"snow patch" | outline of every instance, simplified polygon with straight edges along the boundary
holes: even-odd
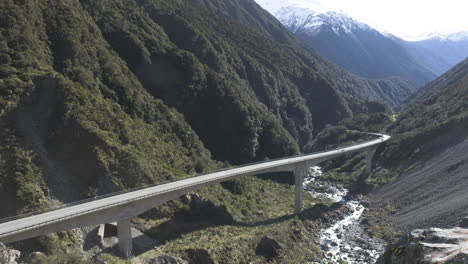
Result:
[[[343,13],[331,11],[325,12],[320,12],[306,8],[303,8],[292,6],[282,7],[274,14],[279,21],[289,30],[294,33],[300,30],[306,30],[316,32],[328,27],[337,34],[347,34],[354,35],[354,31],[359,30],[372,30],[377,32],[367,25],[351,18]]]

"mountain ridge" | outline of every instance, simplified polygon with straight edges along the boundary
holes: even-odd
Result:
[[[306,8],[286,7],[282,7],[275,15],[286,27],[308,45],[314,48],[321,54],[333,62],[358,75],[366,78],[377,79],[381,79],[398,76],[413,82],[415,86],[414,91],[418,87],[423,85],[437,76],[420,64],[409,55],[404,48],[396,44],[396,43],[369,26],[341,13],[331,12],[319,13]]]

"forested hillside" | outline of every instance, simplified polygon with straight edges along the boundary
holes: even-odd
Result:
[[[220,2],[216,1],[185,2],[143,1],[134,4],[144,6],[143,12],[128,3],[121,6],[102,3],[84,3],[85,7],[102,30],[105,38],[126,61],[149,91],[185,115],[188,121],[217,159],[240,163],[269,156],[282,156],[296,152],[292,137],[300,148],[312,139],[314,134],[328,123],[334,123],[357,112],[366,112],[366,100],[376,100],[394,103],[395,97],[390,88],[376,83],[369,83],[336,69],[311,52],[301,47],[300,43],[279,25],[277,21],[250,0]],[[154,34],[142,34],[142,28],[146,28]],[[406,83],[398,83],[397,87],[406,90]],[[124,24],[135,24],[127,30]],[[130,17],[122,14],[137,13]],[[264,144],[268,141],[276,144]],[[233,144],[225,144],[226,140]]]
[[[184,117],[148,93],[134,74],[104,39],[99,30],[78,2],[50,1],[46,2],[28,1],[18,5],[13,1],[1,1],[0,65],[0,134],[0,181],[2,185],[2,217],[27,211],[46,209],[46,195],[68,202],[109,192],[157,182],[169,181],[202,171],[212,165],[210,154],[191,127],[185,122]]]

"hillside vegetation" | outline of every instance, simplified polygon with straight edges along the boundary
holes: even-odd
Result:
[[[390,141],[380,146],[376,154],[376,170],[370,178],[366,179],[366,183],[370,189],[364,188],[366,190],[370,190],[380,186],[420,166],[424,167],[427,160],[438,157],[444,151],[451,148],[464,141],[468,136],[467,130],[468,122],[468,60],[465,60],[445,74],[433,81],[416,93],[400,113],[389,113],[379,112],[370,114],[358,115],[344,119],[336,126],[329,126],[318,134],[314,142],[312,150],[316,151],[320,148],[327,147],[334,147],[339,142],[356,141],[356,133],[352,130],[386,133],[393,137]],[[347,173],[345,177],[356,176],[355,167],[346,168],[334,161],[330,167]],[[362,159],[354,160],[354,165],[362,165]],[[353,164],[349,157],[341,158],[349,164]],[[351,179],[347,178],[345,182],[353,182],[357,178]]]
[[[40,209],[45,205],[44,198],[49,195],[65,202],[117,190],[182,178],[211,166],[210,154],[181,115],[147,92],[127,66],[103,39],[98,29],[76,2],[47,2],[28,1],[20,6],[11,1],[1,1],[1,56],[0,105],[2,133],[0,179],[5,191],[1,195],[5,207],[14,211],[2,210],[2,214],[14,214],[30,208]]]
[[[119,3],[114,1],[96,3],[83,1],[83,6],[94,19],[108,42],[130,66],[148,91],[182,113],[216,159],[236,163],[243,163],[253,160],[261,160],[265,157],[278,157],[295,153],[303,148],[326,124],[335,123],[354,114],[368,111],[368,101],[379,101],[395,105],[396,89],[406,90],[407,84],[403,82],[372,82],[359,79],[335,67],[305,48],[272,17],[250,0],[208,1],[180,1],[143,1]]]

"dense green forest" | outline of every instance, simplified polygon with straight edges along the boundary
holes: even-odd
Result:
[[[15,213],[45,207],[46,181],[52,187],[68,181],[79,193],[75,196],[69,193],[58,198],[67,201],[131,187],[181,178],[211,166],[210,154],[181,115],[167,106],[160,100],[150,96],[126,65],[101,37],[99,31],[79,8],[79,3],[51,3],[31,1],[18,5],[11,1],[1,1],[1,8],[1,54],[1,134],[1,181],[7,191],[2,193],[7,209],[11,204]],[[14,214],[14,211],[2,210],[2,213]]]

